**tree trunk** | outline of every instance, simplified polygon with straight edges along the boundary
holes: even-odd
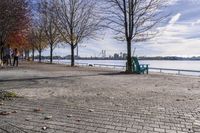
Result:
[[[125,71],[130,72],[132,72],[132,66],[131,53],[131,40],[127,40],[127,70]]]
[[[28,60],[29,60],[29,50],[25,50],[25,59]]]
[[[41,56],[42,51],[40,49],[39,52],[39,63],[41,63],[41,59],[42,61]]]
[[[0,59],[3,60],[3,45],[0,49]]]
[[[3,53],[4,45],[2,41],[0,43],[0,59],[3,60]]]
[[[32,61],[34,61],[35,57],[34,55],[35,51],[33,47],[32,52]]]
[[[71,67],[73,67],[75,63],[73,62],[75,62],[74,55],[74,47],[75,46],[71,45]]]
[[[53,44],[51,42],[50,47],[50,62],[52,65],[53,61]]]

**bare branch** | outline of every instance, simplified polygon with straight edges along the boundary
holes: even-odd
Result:
[[[105,15],[107,16],[106,19],[109,28],[116,32],[117,36],[115,38],[121,41],[126,41],[127,43],[127,52],[128,58],[127,56],[128,66],[128,71],[132,71],[131,54],[132,41],[133,42],[144,41],[151,38],[155,36],[156,32],[153,32],[152,29],[164,18],[162,15],[162,9],[165,4],[166,0],[104,0],[107,6],[106,5],[103,9],[106,11]]]
[[[94,37],[101,28],[102,18],[97,12],[97,2],[93,0],[57,0],[57,3],[55,8],[56,14],[54,15],[58,17],[58,21],[56,23],[56,28],[57,26],[59,32],[63,39],[63,41],[71,46],[72,57],[72,65],[73,67],[74,49],[78,44],[86,39],[89,39]]]

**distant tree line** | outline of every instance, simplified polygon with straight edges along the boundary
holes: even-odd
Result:
[[[200,60],[200,57],[196,56],[198,57],[184,57],[172,56],[168,56],[162,57],[158,56],[156,57],[139,57],[140,60]]]
[[[200,59],[200,57],[199,56],[189,57],[182,57],[172,56],[160,57],[162,56],[148,57],[141,56],[137,58],[140,60],[191,60],[196,61],[194,60],[199,61]],[[84,60],[126,60],[126,58],[121,57],[117,58],[111,57],[79,57],[75,56],[75,59]],[[59,60],[71,59],[71,56],[69,55],[67,56],[53,56],[53,59],[58,60]],[[41,56],[42,59],[50,60],[51,58],[51,56]],[[39,56],[35,56],[35,59],[39,59]]]

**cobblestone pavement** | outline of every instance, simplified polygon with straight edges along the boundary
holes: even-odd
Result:
[[[200,132],[200,97],[194,92],[183,93],[174,91],[175,92],[161,93],[163,90],[155,92],[149,92],[144,89],[141,94],[134,92],[138,90],[133,88],[133,92],[127,92],[119,96],[110,96],[106,94],[101,94],[94,89],[99,85],[93,87],[95,96],[87,94],[87,90],[84,86],[79,88],[84,90],[83,96],[79,95],[75,96],[53,96],[46,98],[36,98],[24,97],[13,99],[15,100],[0,101],[0,112],[6,112],[10,114],[0,115],[0,133],[33,133],[37,132],[46,133],[66,133],[70,132],[77,133],[121,133],[125,132],[130,133],[196,133]],[[107,80],[113,78],[117,79],[119,75],[108,75],[104,74],[98,75],[98,71],[94,71],[91,76],[81,77],[82,81],[85,77],[88,82],[94,80],[98,82],[99,75],[101,79],[101,84],[104,84],[103,79]],[[0,80],[0,89],[8,90],[13,87],[14,88],[22,87],[19,81],[13,81],[9,85],[9,80]],[[155,77],[162,79],[162,76],[158,75],[152,77],[151,83],[149,83],[148,76],[144,75],[143,80],[138,80],[146,84],[146,79],[149,85],[153,84],[155,86]],[[29,91],[33,91],[37,84],[32,84],[33,80],[24,85],[31,90]],[[65,81],[67,84],[72,77],[63,77],[59,80]],[[200,80],[198,78],[194,78],[195,83],[197,83],[196,90],[200,89],[198,85]],[[50,78],[45,77],[45,82],[55,80]],[[183,81],[187,82],[188,77],[184,77]],[[17,82],[16,86],[14,86],[13,82]],[[71,81],[70,81],[72,85],[77,86]],[[134,95],[130,97],[128,93],[132,94]],[[3,75],[0,75],[1,79],[3,79]],[[182,77],[174,77],[174,79],[180,78]],[[115,83],[118,87],[120,84]],[[186,86],[186,88],[190,88],[190,86]],[[30,70],[26,69],[27,73]],[[36,81],[44,79],[37,79]],[[37,86],[40,86],[39,82]],[[115,93],[114,91],[109,93]]]
[[[0,120],[1,124],[0,126],[1,132],[9,133],[38,132],[57,133],[72,132],[83,133],[94,132],[111,133],[132,132],[145,133],[158,132],[162,133],[164,132],[175,133],[200,132],[200,121],[198,121],[199,111],[197,110],[182,110],[171,108],[170,109],[157,106],[148,107],[148,106],[133,105],[129,108],[127,107],[116,105],[115,106],[85,107],[69,105],[63,103],[56,100],[39,100],[31,100],[23,99],[19,98],[14,101],[9,101],[5,102],[5,104],[1,106],[1,111],[14,112],[6,116],[0,116]],[[53,116],[49,120],[44,118],[48,116]],[[33,110],[40,109],[40,111],[36,112]],[[46,126],[46,130],[42,129]]]

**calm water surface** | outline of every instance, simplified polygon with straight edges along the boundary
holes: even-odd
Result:
[[[141,59],[140,64],[149,64],[149,67],[154,68],[159,68],[176,69],[191,70],[195,70],[200,71],[200,61],[170,61],[150,60],[142,60]],[[80,63],[97,64],[114,65],[120,65],[125,66],[126,61],[124,60],[76,60],[76,63]],[[70,60],[56,60],[53,62],[57,63],[58,62],[64,64],[69,64],[70,62]],[[200,76],[200,73],[187,73],[185,72],[181,74],[194,75]],[[175,72],[166,71],[164,72],[171,73],[177,73]]]
[[[150,60],[141,60],[140,63],[143,64],[149,64],[150,67],[161,68],[178,69],[195,70],[200,70],[200,61],[166,61]],[[125,66],[126,61],[124,60],[77,60],[76,62],[80,63],[97,64],[116,65],[123,65]],[[70,63],[70,60],[55,60],[55,62],[59,62],[58,61],[61,63],[66,64]]]

